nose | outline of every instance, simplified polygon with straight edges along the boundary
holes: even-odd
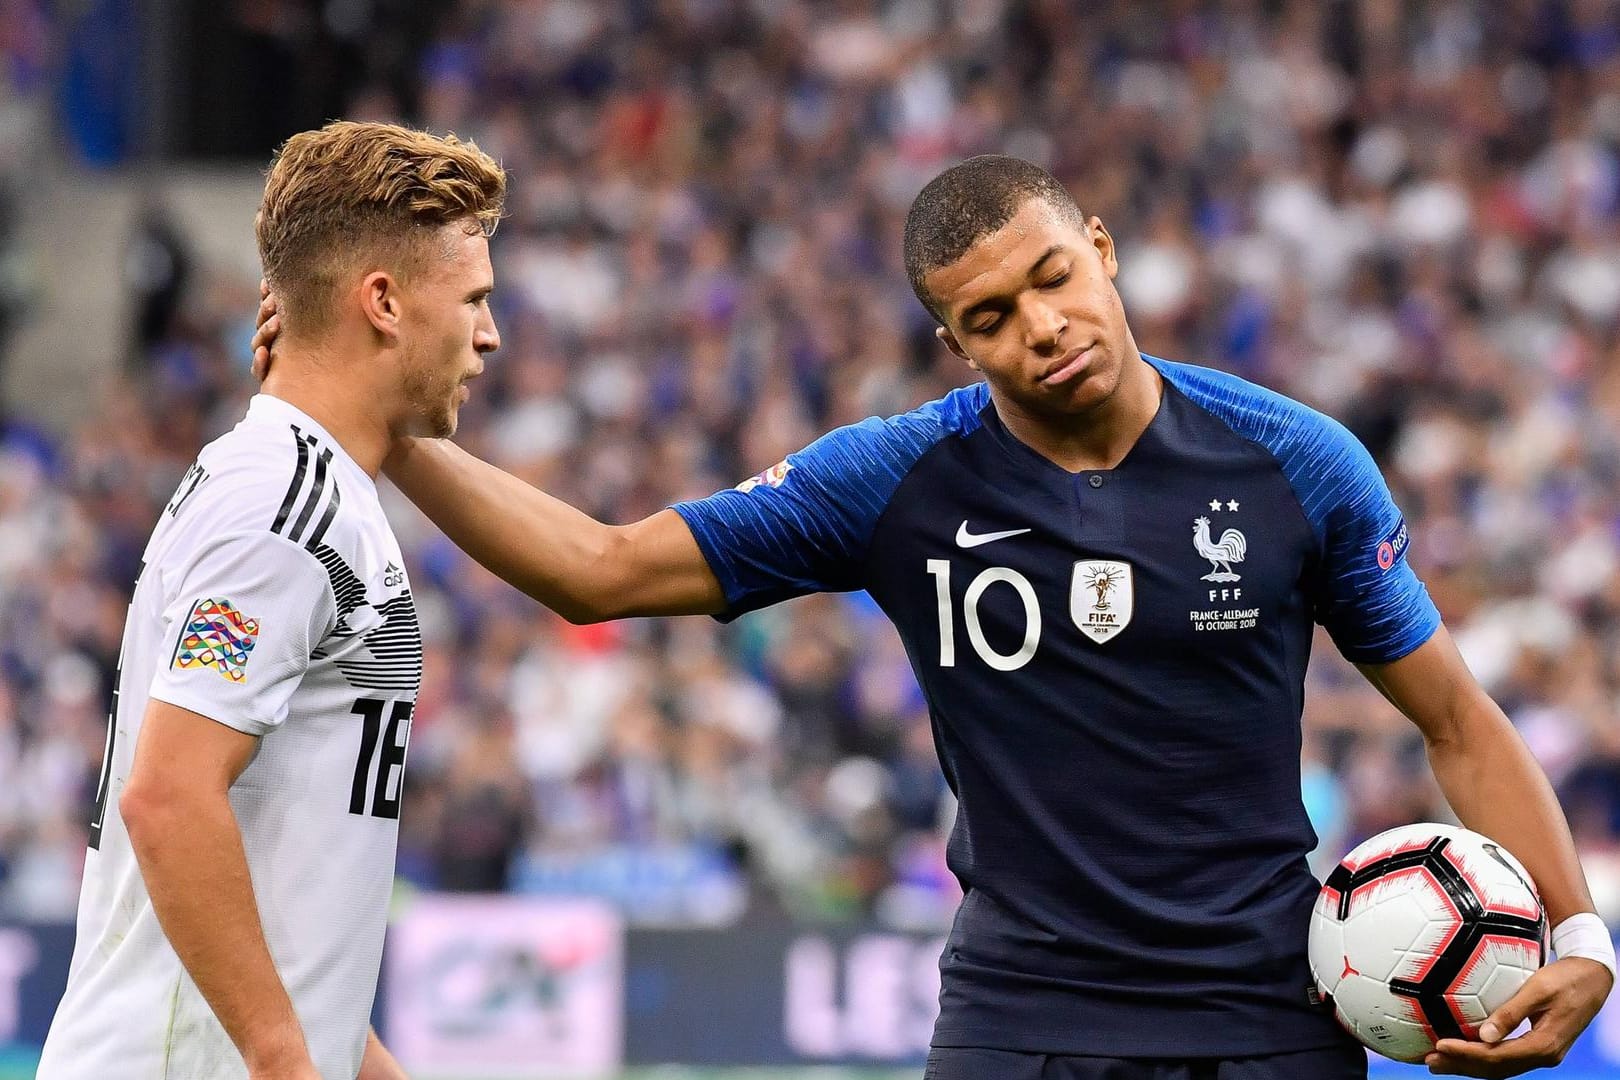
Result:
[[[1032,350],[1044,353],[1058,351],[1068,319],[1057,309],[1040,299],[1032,297],[1022,305],[1025,329],[1025,345]]]
[[[492,318],[486,314],[484,321],[475,328],[473,343],[474,350],[481,354],[493,352],[500,348],[500,339],[499,332]]]

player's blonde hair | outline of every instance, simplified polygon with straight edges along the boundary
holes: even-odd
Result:
[[[273,156],[255,229],[264,274],[276,296],[286,331],[318,331],[331,318],[335,288],[345,275],[376,266],[407,276],[441,225],[464,222],[469,232],[492,234],[502,212],[506,190],[505,170],[473,143],[390,124],[340,121],[290,137]]]

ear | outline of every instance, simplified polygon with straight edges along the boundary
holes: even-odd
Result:
[[[1111,280],[1116,277],[1118,270],[1117,250],[1111,235],[1098,217],[1094,215],[1086,223],[1092,245],[1097,252],[1107,275]]]
[[[973,370],[979,370],[979,366],[975,360],[965,352],[960,343],[953,333],[944,326],[937,326],[935,332],[937,337],[951,353],[961,359]]]
[[[374,270],[363,279],[360,288],[361,307],[368,320],[377,332],[391,341],[398,336],[401,314],[401,289],[399,281],[386,271]]]

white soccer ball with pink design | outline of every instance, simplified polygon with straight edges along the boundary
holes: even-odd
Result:
[[[1547,961],[1547,919],[1538,894],[1525,868],[1501,846],[1480,834],[1443,824],[1420,824],[1388,830],[1354,848],[1328,877],[1313,911],[1309,934],[1309,963],[1319,992],[1329,999],[1340,1023],[1366,1046],[1397,1061],[1420,1062],[1440,1038],[1478,1039],[1478,1027]]]

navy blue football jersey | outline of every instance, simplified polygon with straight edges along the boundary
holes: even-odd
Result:
[[[1116,1056],[1243,1056],[1327,1046],[1343,1038],[1330,1016],[1307,999],[1306,927],[1317,886],[1305,860],[1316,841],[1300,795],[1301,707],[1313,622],[1324,624],[1343,655],[1357,662],[1390,663],[1426,642],[1440,617],[1406,560],[1407,528],[1368,452],[1340,424],[1294,401],[1220,372],[1147,358],[1165,380],[1159,411],[1117,468],[1071,474],[1022,444],[1001,423],[983,383],[955,391],[908,414],[839,428],[740,488],[678,506],[725,591],[728,618],[809,591],[867,589],[897,627],[929,704],[939,760],[960,805],[947,856],[966,893],[945,947],[936,1045]]]

